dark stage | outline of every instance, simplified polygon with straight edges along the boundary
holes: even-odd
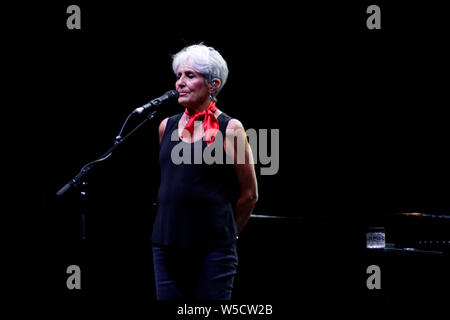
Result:
[[[129,112],[174,88],[175,78],[171,69],[171,56],[187,45],[202,42],[219,50],[227,61],[230,72],[227,84],[217,98],[219,107],[241,121],[245,128],[279,133],[279,141],[269,142],[270,164],[258,156],[256,166],[260,200],[238,242],[240,264],[233,294],[233,304],[274,305],[274,312],[264,318],[288,318],[301,308],[334,304],[351,308],[358,304],[385,306],[421,303],[427,305],[448,299],[450,231],[448,128],[449,49],[446,16],[440,5],[422,1],[417,4],[319,2],[312,4],[251,2],[242,4],[200,2],[159,4],[151,2],[66,2],[13,5],[9,10],[7,42],[7,94],[12,96],[13,117],[5,118],[7,133],[6,171],[11,202],[7,220],[8,280],[12,282],[11,296],[16,301],[29,300],[45,312],[56,314],[59,305],[79,311],[88,306],[109,314],[115,308],[147,312],[152,315],[157,310],[169,317],[175,306],[161,307],[155,300],[150,240],[160,176],[158,162],[158,125],[162,119],[183,111],[181,106],[170,102],[161,107],[157,115],[87,175],[87,201],[80,201],[79,189],[72,188],[59,198],[55,193],[79,172],[82,166],[99,157],[111,146]],[[369,227],[385,227],[386,248],[366,250],[366,233]],[[381,30],[368,30],[366,7],[377,4],[382,11]],[[81,29],[68,29],[66,8],[76,3],[81,10]],[[81,289],[68,289],[66,282],[70,265],[81,267]],[[368,266],[375,265],[381,269],[381,289],[368,289]],[[80,239],[80,214],[85,215],[86,239]],[[260,174],[277,160],[279,166],[272,175]],[[131,117],[126,129],[127,133],[144,118]]]

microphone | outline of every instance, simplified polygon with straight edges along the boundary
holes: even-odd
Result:
[[[170,100],[178,98],[179,94],[176,90],[169,90],[164,94],[158,98],[157,98],[142,106],[137,108],[132,112],[140,114],[146,110],[147,109],[153,106],[158,106],[161,104]]]

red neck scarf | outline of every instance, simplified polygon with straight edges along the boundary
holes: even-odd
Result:
[[[193,138],[194,128],[194,122],[196,121],[203,120],[203,124],[205,135],[205,140],[208,147],[214,140],[217,133],[219,129],[219,124],[217,119],[214,115],[214,113],[217,109],[215,101],[211,101],[208,107],[203,111],[195,114],[191,114],[187,108],[185,109],[185,113],[188,117],[188,122],[184,129],[188,131]]]

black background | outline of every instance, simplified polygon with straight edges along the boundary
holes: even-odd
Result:
[[[52,295],[65,295],[65,265],[85,263],[91,275],[101,274],[118,260],[128,259],[138,266],[150,236],[159,177],[157,131],[158,121],[183,110],[173,103],[163,107],[155,119],[89,175],[88,244],[82,248],[78,245],[78,196],[70,192],[58,200],[55,192],[77,174],[84,164],[97,158],[109,148],[129,112],[175,86],[170,57],[187,45],[202,42],[219,50],[227,61],[230,71],[228,82],[218,97],[221,109],[242,122],[246,128],[280,130],[280,168],[275,176],[261,176],[257,167],[260,198],[254,214],[313,219],[320,217],[352,224],[402,212],[448,214],[447,96],[448,88],[448,35],[444,11],[437,3],[377,2],[382,12],[382,30],[367,30],[366,25],[368,1],[350,4],[343,1],[304,3],[252,1],[238,4],[203,2],[62,2],[57,3],[17,4],[5,10],[6,95],[12,97],[6,108],[14,112],[11,116],[5,111],[5,143],[11,143],[11,150],[6,153],[6,174],[14,179],[8,184],[13,204],[7,216],[13,218],[15,228],[10,239],[17,246],[9,246],[16,257],[11,264],[22,275],[14,287],[27,292],[33,279],[39,283],[32,289],[45,290]],[[81,7],[81,30],[68,30],[66,9],[72,3]],[[109,275],[90,277],[91,283],[108,281]],[[38,268],[36,278],[26,276],[32,266]],[[146,274],[142,267],[128,273]],[[85,249],[92,260],[82,259]],[[113,258],[118,249],[120,258]]]
[[[280,169],[276,176],[258,176],[261,197],[255,213],[288,216],[311,214],[334,214],[389,213],[403,211],[446,212],[443,184],[447,176],[445,94],[448,50],[445,46],[445,25],[438,8],[425,4],[386,5],[382,30],[367,30],[365,4],[358,5],[321,3],[298,6],[281,2],[278,6],[256,3],[244,5],[192,4],[93,4],[82,3],[82,30],[67,30],[65,23],[65,4],[37,6],[41,10],[28,12],[36,17],[35,26],[16,39],[23,46],[17,68],[24,71],[18,80],[33,102],[19,109],[27,118],[22,129],[36,135],[26,136],[25,141],[34,151],[33,163],[39,163],[41,179],[34,179],[40,186],[34,192],[44,208],[57,189],[75,175],[83,164],[95,159],[109,147],[129,112],[175,86],[170,57],[184,46],[202,41],[219,49],[229,62],[230,78],[219,98],[223,109],[243,122],[247,129],[280,129]],[[179,106],[170,105],[160,111],[158,120],[92,177],[92,189],[113,198],[122,198],[125,206],[145,207],[158,185],[155,140],[155,128],[159,120],[182,110]]]

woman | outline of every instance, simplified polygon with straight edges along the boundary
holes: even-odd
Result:
[[[238,262],[236,247],[236,239],[248,221],[258,198],[257,185],[251,150],[247,140],[244,128],[238,120],[231,118],[216,107],[216,96],[225,84],[228,74],[228,67],[222,56],[213,48],[201,44],[187,47],[183,49],[173,57],[173,70],[176,75],[176,89],[179,93],[178,102],[185,108],[184,112],[163,120],[159,126],[161,181],[158,196],[158,208],[152,235],[157,300],[231,300],[231,293]],[[209,151],[224,151],[223,155],[233,161],[217,161],[211,164],[188,161],[181,163],[174,161],[174,155],[179,156],[178,152],[173,153],[174,147],[183,146],[182,153],[191,150],[189,157],[194,158],[194,150]]]

